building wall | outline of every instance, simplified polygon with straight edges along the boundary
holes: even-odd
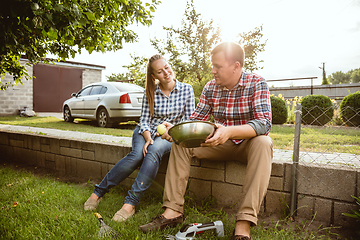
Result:
[[[33,80],[26,81],[24,77],[22,80],[22,84],[12,87],[10,87],[4,91],[0,91],[0,115],[11,115],[18,114],[20,109],[25,108],[23,107],[28,107],[32,110],[33,102]],[[6,75],[4,79],[2,79],[2,83],[7,83],[5,82],[12,83],[14,78],[10,75]],[[26,70],[31,78],[33,74],[33,69],[32,65],[30,66],[26,66]],[[21,61],[21,64],[24,65],[26,61]]]
[[[98,70],[90,69],[84,69],[82,76],[83,76],[83,87],[92,83],[99,82],[103,81],[101,79],[102,72]]]
[[[33,80],[26,81],[24,77],[22,80],[22,84],[17,85],[19,86],[10,87],[4,91],[0,91],[0,116],[13,115],[17,115],[22,108],[27,107],[32,110],[33,108]],[[72,67],[79,68],[83,69],[82,78],[82,85],[83,87],[91,83],[101,82],[101,75],[102,73],[101,66],[97,66],[95,69],[90,66],[87,69],[85,64],[78,67],[74,64],[69,64],[63,67]],[[12,75],[6,75],[4,79],[0,80],[4,83],[7,82],[12,82]],[[28,73],[32,78],[33,74],[33,65],[26,67]],[[24,60],[19,61],[24,65],[27,62]]]

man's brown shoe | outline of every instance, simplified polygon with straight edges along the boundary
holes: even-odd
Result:
[[[242,235],[235,235],[235,230],[234,230],[232,238],[232,240],[252,240],[251,235],[250,237]]]
[[[169,219],[166,218],[162,215],[158,215],[155,219],[154,217],[153,221],[147,224],[140,226],[141,231],[145,233],[146,233],[153,230],[162,230],[166,227],[168,226],[170,227],[174,227],[179,224],[183,223],[184,219],[184,215],[182,214],[178,217],[177,217]]]

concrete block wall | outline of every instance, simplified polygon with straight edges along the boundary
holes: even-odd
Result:
[[[114,165],[118,161],[131,151],[131,147],[127,145],[68,139],[28,133],[19,133],[7,131],[0,131],[0,161],[20,163],[56,170],[59,174],[75,177],[86,181],[90,179],[95,182],[99,182]],[[360,169],[342,168],[307,164],[299,166],[299,171],[296,216],[311,221],[315,220],[322,222],[326,225],[353,227],[356,221],[346,216],[341,213],[352,213],[351,209],[359,209],[351,195],[359,196],[360,188]],[[190,194],[201,200],[211,195],[215,197],[220,206],[237,208],[241,199],[242,189],[246,166],[237,162],[229,161],[210,161],[193,159],[190,174],[189,188]],[[281,214],[289,211],[292,182],[291,177],[292,163],[274,160],[272,166],[272,171],[267,193],[262,205],[261,213],[268,214],[272,213]],[[167,166],[167,157],[162,162],[157,176],[152,186],[152,190],[162,190]],[[137,170],[121,184],[125,187],[130,188],[137,174]],[[335,186],[331,189],[320,183],[325,182],[329,186]],[[346,179],[339,177],[346,175]]]
[[[0,115],[10,115],[19,114],[18,110],[28,106],[31,110],[33,107],[33,80],[25,80],[25,76],[22,79],[22,83],[16,86],[10,87],[4,91],[0,91]],[[4,79],[1,80],[3,84],[6,83],[12,83],[14,78],[10,75],[6,75]],[[26,70],[31,78],[33,73],[33,68],[31,64],[31,66],[25,66]],[[21,61],[21,65],[25,65],[26,61]]]
[[[102,80],[102,72],[98,70],[92,69],[84,69],[82,76],[83,82],[83,87],[89,84],[97,82],[101,82]]]

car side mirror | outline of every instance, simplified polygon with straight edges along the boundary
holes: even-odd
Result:
[[[76,97],[77,93],[72,93],[71,95],[72,97]]]

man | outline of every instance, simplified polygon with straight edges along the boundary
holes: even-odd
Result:
[[[214,160],[234,160],[247,164],[246,172],[243,187],[243,195],[240,201],[240,207],[236,216],[236,224],[232,239],[236,240],[243,239],[251,239],[249,226],[257,224],[257,216],[262,201],[266,193],[271,173],[271,164],[273,152],[273,144],[271,138],[267,136],[271,128],[271,111],[270,96],[267,84],[263,78],[255,74],[250,74],[243,72],[244,60],[244,52],[239,44],[228,42],[224,42],[215,47],[211,53],[212,71],[214,79],[206,84],[201,95],[199,103],[189,120],[208,120],[211,114],[217,126],[216,133],[198,148],[184,148],[173,143],[166,175],[163,200],[164,214],[157,216],[152,222],[139,227],[145,233],[152,230],[162,229],[167,226],[175,226],[184,220],[183,210],[184,198],[190,170],[191,158]],[[171,142],[171,137],[166,133],[161,136]],[[164,123],[168,130],[172,124]]]

